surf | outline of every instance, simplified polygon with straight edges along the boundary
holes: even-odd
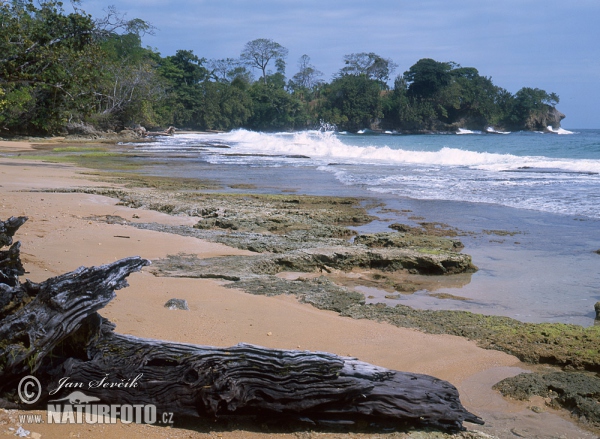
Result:
[[[384,139],[393,139],[393,143],[376,145],[368,141],[374,137],[369,136],[366,143],[359,145],[351,144],[349,135],[339,135],[330,131],[307,131],[288,133],[263,133],[244,130],[237,130],[229,133],[218,134],[219,141],[231,146],[231,152],[296,157],[308,157],[319,165],[332,161],[349,164],[390,165],[413,165],[461,167],[491,171],[550,169],[558,171],[588,173],[600,173],[600,160],[594,159],[559,158],[540,156],[505,154],[475,151],[447,146],[443,146],[443,140],[437,142],[438,146],[433,151],[416,150],[407,148],[409,142],[403,142],[403,136],[380,136]],[[211,134],[204,138],[214,141],[215,137]]]

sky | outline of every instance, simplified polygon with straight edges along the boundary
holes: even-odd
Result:
[[[494,84],[514,93],[523,87],[540,88],[560,95],[558,109],[567,116],[561,124],[565,129],[600,128],[600,1],[596,0],[300,0],[121,0],[82,0],[80,8],[96,17],[101,17],[108,6],[113,5],[129,19],[140,18],[156,26],[155,35],[143,36],[143,45],[156,49],[164,56],[173,55],[179,49],[192,50],[197,56],[209,59],[238,58],[246,42],[259,38],[272,39],[288,49],[286,76],[291,78],[298,70],[298,59],[305,54],[309,56],[312,64],[325,74],[323,79],[329,81],[343,66],[343,55],[371,51],[398,64],[394,76],[406,71],[421,58],[432,58],[441,62],[452,61],[464,67],[476,67],[481,75],[491,77]]]

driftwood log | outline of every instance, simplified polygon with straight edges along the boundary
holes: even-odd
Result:
[[[155,131],[146,132],[145,131],[144,136],[152,137],[169,136],[173,136],[175,133],[175,127],[171,126],[164,131],[159,131],[161,132]]]
[[[0,253],[0,406],[27,409],[41,407],[50,400],[63,397],[71,390],[65,387],[50,397],[50,390],[59,388],[66,376],[70,382],[89,383],[108,377],[113,381],[139,377],[136,388],[85,388],[85,394],[99,398],[105,404],[154,404],[159,412],[206,417],[254,417],[258,419],[300,419],[315,422],[349,422],[366,421],[372,424],[401,427],[408,424],[446,429],[464,429],[463,422],[483,424],[482,420],[461,406],[457,389],[448,382],[430,376],[389,370],[350,358],[322,352],[276,350],[245,344],[227,348],[201,346],[145,339],[114,333],[115,326],[96,312],[116,296],[114,291],[127,285],[125,278],[150,262],[134,256],[100,267],[84,268],[37,283],[29,281],[21,283],[18,277],[24,273],[19,257],[19,244],[11,244],[14,233],[27,219],[23,217],[0,222],[0,243],[11,248]],[[43,385],[43,394],[35,406],[20,403],[16,390],[20,380],[27,375],[35,375]]]

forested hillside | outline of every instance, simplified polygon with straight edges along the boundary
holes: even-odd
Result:
[[[254,39],[241,48],[239,58],[206,59],[190,50],[180,49],[173,55],[164,56],[142,45],[142,37],[155,29],[140,19],[126,20],[113,8],[103,17],[92,17],[76,6],[73,12],[66,12],[58,1],[11,0],[0,4],[0,135],[80,132],[90,128],[115,131],[140,125],[150,128],[173,125],[180,128],[207,130],[227,130],[238,128],[268,131],[316,128],[323,122],[334,124],[341,130],[355,131],[366,128],[410,132],[455,131],[459,128],[482,129],[541,130],[550,125],[557,127],[564,116],[554,108],[559,102],[558,95],[535,88],[524,88],[513,94],[495,84],[472,67],[463,67],[455,63],[422,58],[402,74],[393,76],[398,67],[393,61],[372,53],[352,53],[341,57],[341,68],[328,82],[306,54],[293,66],[288,66],[287,49],[271,39]]]

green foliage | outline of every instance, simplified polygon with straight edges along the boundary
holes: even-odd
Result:
[[[452,64],[445,62],[438,62],[432,59],[421,59],[406,72],[404,74],[404,78],[408,85],[408,93],[410,96],[424,98],[432,98],[444,88],[450,84],[452,77],[451,72]]]
[[[95,67],[98,53],[94,37],[94,24],[90,16],[79,13],[64,14],[61,2],[24,0],[17,2],[3,2],[0,6],[0,83],[13,106],[6,105],[0,114],[0,126],[7,130],[17,132],[53,132],[62,128],[71,115],[90,107],[90,86],[97,78]]]
[[[203,129],[222,130],[227,130],[245,125],[252,114],[252,102],[248,93],[244,90],[233,85],[207,81],[203,84],[204,98],[203,105],[200,117],[200,124]]]
[[[0,113],[7,105],[7,101],[5,97],[5,93],[3,89],[0,86]]]
[[[302,106],[300,100],[286,92],[281,85],[279,79],[275,77],[275,81],[267,81],[267,85],[257,81],[250,87],[249,91],[252,102],[252,115],[245,126],[251,129],[264,131],[302,128],[303,118]]]
[[[369,127],[409,131],[450,130],[463,126],[480,129],[490,125],[520,129],[532,129],[546,123],[548,113],[558,102],[558,96],[540,89],[524,88],[514,95],[494,85],[490,78],[480,76],[476,68],[422,58],[395,81],[391,90],[387,82],[397,65],[373,52],[352,53],[344,57],[344,66],[332,83],[324,84],[321,73],[304,54],[298,64],[298,71],[290,80],[285,77],[287,49],[271,39],[254,39],[244,46],[239,59],[230,58],[207,61],[188,50],[178,50],[175,55],[163,57],[154,50],[142,47],[142,35],[153,31],[153,26],[139,19],[126,20],[111,6],[104,18],[94,19],[76,6],[73,13],[65,13],[60,2],[53,0],[16,0],[0,3],[0,127],[5,133],[48,134],[84,126],[83,122],[103,130],[115,130],[139,124],[149,127],[173,125],[187,128],[227,130],[240,127],[262,130],[282,130],[312,128],[322,121],[336,124],[342,130],[356,130]],[[257,68],[261,73],[260,80],[255,81],[248,68]]]
[[[285,69],[285,59],[288,53],[287,49],[271,39],[266,39],[262,38],[260,39],[252,40],[246,44],[241,54],[241,60],[251,67],[260,69],[262,73],[263,83],[267,83],[267,67],[270,61],[274,60],[278,72],[283,73]]]
[[[381,91],[379,81],[370,79],[365,75],[345,75],[336,79],[323,90],[324,99],[321,105],[320,113],[323,119],[331,123],[335,123],[342,130],[357,130],[370,127],[377,119],[383,116],[382,109],[382,102],[380,96]]]
[[[299,92],[303,94],[313,92],[322,82],[323,73],[316,69],[317,68],[310,63],[310,57],[305,54],[300,59],[298,63],[299,71],[292,78],[289,82],[288,87],[296,92]]]
[[[393,92],[384,99],[385,116],[384,127],[411,131],[434,130],[453,130],[457,127],[465,127],[475,129],[484,129],[489,126],[504,127],[512,129],[533,129],[530,119],[537,117],[541,120],[558,101],[556,94],[537,89],[523,89],[514,96],[507,91],[493,84],[491,78],[480,76],[476,68],[464,67],[452,62],[440,62],[430,59],[421,59],[402,76],[397,78]]]
[[[367,78],[379,81],[383,88],[387,88],[385,84],[389,80],[391,75],[397,66],[394,62],[389,59],[386,59],[372,52],[368,53],[363,52],[361,53],[355,53],[344,56],[345,67],[340,70],[340,76],[349,75],[365,75]]]
[[[512,125],[524,129],[536,129],[532,124],[531,118],[536,118],[547,112],[549,107],[553,107],[559,103],[559,97],[554,93],[547,93],[546,91],[536,88],[524,87],[517,92],[513,98],[511,111],[508,117],[508,122]]]

